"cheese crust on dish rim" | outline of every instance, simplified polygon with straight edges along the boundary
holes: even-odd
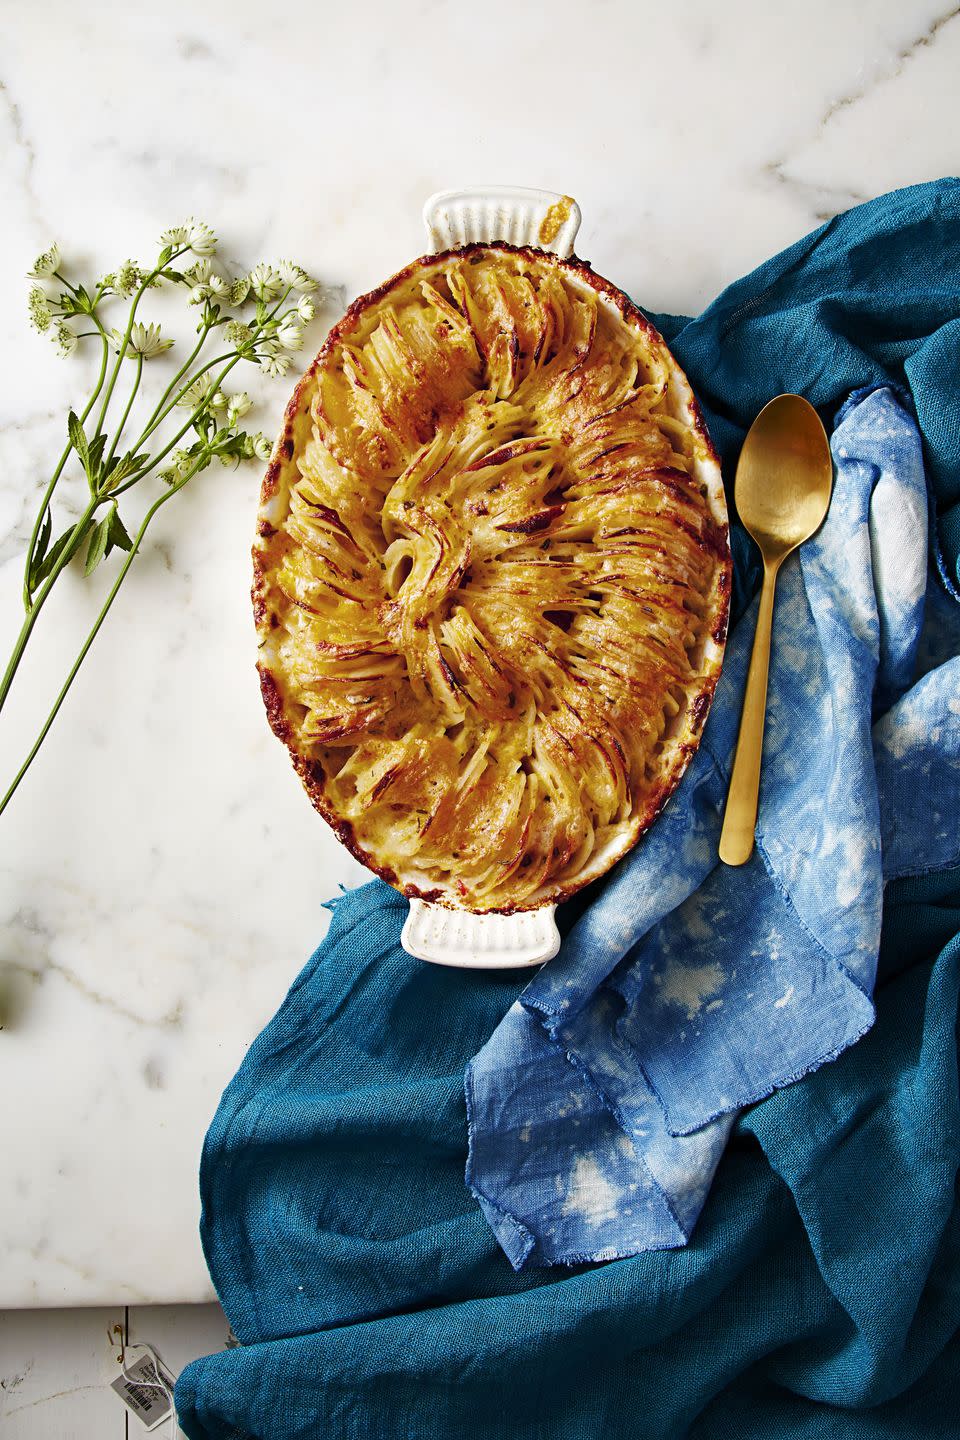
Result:
[[[690,387],[659,334],[627,297],[584,264],[532,249],[489,243],[424,257],[352,306],[332,331],[293,395],[262,489],[252,585],[262,691],[271,726],[286,745],[312,802],[358,859],[406,894],[473,911],[511,912],[557,902],[608,870],[655,820],[695,751],[718,678],[727,626],[731,571],[721,470]]]

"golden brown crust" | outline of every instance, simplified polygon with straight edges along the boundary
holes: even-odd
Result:
[[[581,260],[559,261],[536,250],[505,245],[475,245],[416,260],[383,285],[354,302],[330,334],[293,395],[262,487],[258,540],[254,550],[253,607],[261,639],[260,684],[270,725],[286,746],[313,804],[360,861],[406,894],[442,903],[507,913],[567,897],[617,860],[651,824],[673,791],[697,745],[717,681],[729,606],[730,562],[719,468],[699,407],[657,331],[628,298]],[[296,488],[305,449],[317,436],[318,421],[338,461],[348,456],[372,474],[389,469],[382,441],[361,451],[351,431],[343,432],[325,411],[319,392],[319,376],[342,371],[344,348],[370,332],[371,319],[415,277],[442,275],[445,266],[497,265],[497,256],[515,257],[535,275],[545,266],[588,287],[615,309],[641,345],[668,365],[674,406],[679,408],[697,460],[693,472],[706,498],[702,514],[691,508],[691,467],[655,472],[673,528],[671,545],[687,545],[686,555],[701,555],[701,575],[709,575],[709,593],[705,595],[705,630],[698,676],[681,685],[681,734],[661,747],[663,764],[653,783],[635,796],[637,806],[628,823],[611,829],[603,853],[572,878],[551,880],[547,862],[544,884],[526,894],[520,884],[492,884],[482,894],[459,882],[433,883],[361,841],[353,821],[334,804],[323,757],[324,744],[350,744],[363,733],[364,716],[330,721],[310,747],[292,720],[271,637],[280,627],[270,580],[292,543],[283,533],[292,489]],[[547,498],[537,509],[505,521],[498,529],[519,542],[553,534],[564,506]],[[455,359],[440,377],[440,410],[427,409],[419,422],[411,411],[401,416],[413,437],[407,444],[405,458],[428,445],[429,437],[443,421],[444,385],[449,386]],[[456,674],[440,650],[435,686],[447,689],[452,715],[464,701],[465,670]],[[332,508],[315,500],[310,503],[341,546],[340,561],[351,530]],[[350,578],[331,561],[325,586],[351,604]],[[604,763],[614,776],[622,773],[627,760],[614,728]],[[469,577],[470,540],[446,581],[454,588]],[[395,773],[387,769],[371,788],[371,800],[382,804]],[[522,357],[515,329],[510,352],[500,358],[509,373],[515,373]],[[494,452],[499,464],[523,463],[517,442]],[[478,334],[476,347],[489,371],[493,363]],[[443,536],[437,542],[438,555],[428,580],[443,563]],[[628,546],[637,528],[626,527],[616,532]],[[291,602],[308,610],[307,624],[314,623],[310,603],[296,599]],[[494,455],[488,452],[473,466],[491,467]],[[481,497],[475,515],[487,514]],[[561,734],[556,743],[575,749]],[[427,621],[417,617],[412,624],[426,628]],[[318,641],[320,650],[338,648]],[[564,669],[567,683],[577,678]],[[428,831],[436,814],[423,824]],[[669,546],[662,552],[669,565]]]

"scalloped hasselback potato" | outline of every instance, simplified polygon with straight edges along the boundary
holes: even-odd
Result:
[[[354,306],[332,333],[294,396],[262,492],[254,587],[262,690],[272,726],[288,747],[312,801],[358,858],[406,893],[474,910],[515,911],[563,898],[610,867],[649,826],[675,787],[697,743],[717,679],[726,629],[730,576],[725,507],[718,464],[687,382],[658,334],[624,296],[583,264],[497,244],[423,258]]]

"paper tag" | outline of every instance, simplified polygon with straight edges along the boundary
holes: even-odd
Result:
[[[158,1365],[151,1355],[147,1354],[128,1367],[125,1375],[121,1375],[111,1382],[111,1387],[143,1424],[147,1430],[153,1430],[171,1414],[174,1380],[163,1367]],[[158,1380],[158,1371],[160,1380],[168,1388],[164,1390]]]

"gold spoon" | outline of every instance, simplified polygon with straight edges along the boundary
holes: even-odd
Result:
[[[735,500],[740,520],[759,547],[764,564],[764,578],[737,745],[719,845],[719,858],[731,867],[745,864],[754,849],[775,589],[778,572],[785,558],[819,529],[829,508],[832,485],[832,462],[826,433],[813,407],[800,396],[786,394],[769,401],[751,426],[742,448],[735,479]]]

